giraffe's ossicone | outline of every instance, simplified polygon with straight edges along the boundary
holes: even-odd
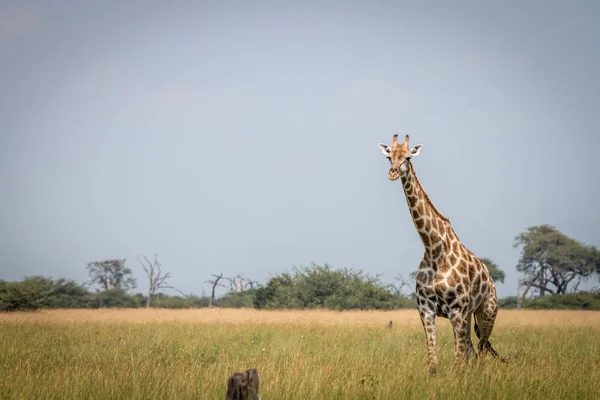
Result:
[[[436,208],[422,187],[415,173],[411,158],[420,154],[423,146],[418,144],[409,150],[409,136],[402,142],[397,142],[398,135],[393,135],[392,146],[380,143],[379,147],[390,162],[388,176],[390,180],[401,180],[409,210],[416,229],[424,246],[424,254],[416,274],[416,296],[419,314],[426,334],[428,351],[428,365],[431,372],[435,371],[437,366],[435,317],[439,316],[449,319],[454,332],[456,361],[463,361],[475,354],[471,338],[471,316],[474,315],[475,331],[479,341],[478,346],[479,354],[489,353],[497,358],[498,354],[492,347],[489,340],[496,318],[498,306],[495,286],[488,269],[478,258],[461,243],[447,218]]]

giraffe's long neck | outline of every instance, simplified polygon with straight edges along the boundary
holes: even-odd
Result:
[[[437,261],[449,248],[456,237],[448,219],[436,208],[421,185],[416,175],[411,162],[409,160],[408,164],[409,170],[405,173],[401,174],[401,178],[407,202],[414,224],[423,244],[427,255],[431,261]]]

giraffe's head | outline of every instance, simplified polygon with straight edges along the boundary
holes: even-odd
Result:
[[[388,175],[389,179],[393,181],[399,178],[400,174],[408,173],[409,169],[409,161],[413,156],[417,156],[420,152],[423,146],[422,144],[415,145],[412,149],[409,150],[409,136],[406,134],[404,142],[401,143],[397,141],[398,136],[397,134],[393,136],[392,146],[387,145],[379,142],[379,146],[386,157],[390,162],[391,166]]]

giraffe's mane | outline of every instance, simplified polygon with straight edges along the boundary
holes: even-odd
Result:
[[[411,177],[415,180],[415,184],[418,185],[423,194],[426,203],[433,211],[437,216],[450,225],[450,221],[449,218],[442,214],[433,203],[424,189],[419,180],[417,176],[413,166],[411,162],[409,161]]]

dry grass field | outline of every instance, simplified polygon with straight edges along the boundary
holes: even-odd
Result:
[[[222,309],[185,310],[129,309],[125,310],[62,310],[0,314],[0,399],[224,399],[226,379],[234,372],[257,367],[261,381],[262,399],[479,399],[600,399],[600,312],[501,310],[492,339],[493,346],[510,361],[504,364],[487,357],[460,368],[455,368],[452,330],[447,320],[438,319],[438,373],[430,377],[427,372],[425,339],[416,310],[387,312],[369,311],[269,311]],[[387,329],[388,320],[393,320],[393,328]]]

